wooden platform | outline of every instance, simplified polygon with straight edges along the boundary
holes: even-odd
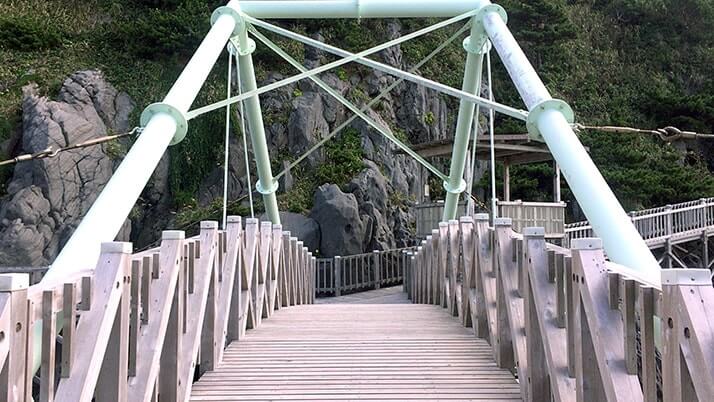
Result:
[[[411,304],[411,302],[403,291],[403,287],[401,285],[375,290],[355,293],[337,297],[332,297],[316,298],[316,304]]]
[[[512,401],[521,399],[519,387],[510,371],[499,369],[494,363],[490,346],[483,341],[475,338],[471,330],[463,327],[440,307],[429,305],[403,304],[317,304],[290,307],[276,312],[257,329],[248,331],[246,338],[229,346],[222,364],[214,371],[203,376],[193,387],[191,401],[342,400],[467,400]],[[378,293],[393,298],[395,289],[382,289]]]

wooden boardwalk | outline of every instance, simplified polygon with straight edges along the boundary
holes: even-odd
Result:
[[[191,401],[342,400],[473,400],[506,401],[521,400],[519,386],[510,372],[497,367],[492,356],[492,349],[485,341],[475,338],[471,329],[463,327],[456,318],[450,317],[443,308],[431,305],[401,304],[407,300],[399,288],[388,288],[335,299],[344,302],[295,306],[277,311],[257,329],[248,331],[245,338],[228,346],[224,360],[213,372],[206,373],[193,387]],[[382,300],[392,304],[374,304],[374,300]]]

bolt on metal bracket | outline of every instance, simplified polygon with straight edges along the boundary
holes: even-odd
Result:
[[[541,102],[534,107],[529,113],[526,121],[526,125],[529,136],[533,141],[545,142],[538,127],[538,121],[541,115],[546,111],[553,110],[562,113],[568,123],[573,124],[575,120],[574,110],[564,101],[557,99],[550,99]]]
[[[174,106],[170,104],[162,102],[157,102],[146,107],[142,113],[140,119],[140,125],[145,128],[153,116],[161,113],[166,114],[173,118],[176,124],[176,131],[169,145],[175,145],[181,142],[185,137],[188,131],[188,121],[184,113]]]

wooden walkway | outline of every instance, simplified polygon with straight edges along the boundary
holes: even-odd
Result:
[[[343,400],[431,400],[473,400],[506,401],[521,400],[519,385],[509,371],[498,368],[493,360],[491,347],[484,341],[474,337],[472,329],[463,327],[456,318],[450,317],[443,308],[431,305],[403,304],[407,300],[399,288],[390,288],[339,298],[344,303],[329,303],[295,306],[277,311],[257,329],[248,331],[245,338],[232,344],[226,349],[224,361],[212,372],[206,373],[193,387],[191,401]],[[375,299],[394,304],[374,304]]]

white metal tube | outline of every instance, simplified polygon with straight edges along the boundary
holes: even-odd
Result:
[[[343,0],[242,0],[240,4],[243,12],[257,18],[268,18],[275,19],[286,18],[290,19],[309,18],[385,18],[396,17],[400,18],[415,17],[451,17],[470,10],[476,9],[478,2],[483,0]]]
[[[602,238],[605,250],[612,261],[641,271],[657,284],[660,280],[659,265],[595,165],[566,120],[563,114],[558,111],[547,111],[542,113],[537,123],[539,130],[560,168],[576,198],[598,237]],[[504,22],[498,14],[491,12],[484,15],[484,26],[504,65],[530,112],[542,101],[553,99]]]
[[[101,243],[114,240],[169,144],[176,131],[176,123],[173,118],[166,114],[157,114],[149,121],[144,130],[98,197],[42,280],[52,280],[68,273],[93,267],[99,255]],[[226,15],[218,19],[164,100],[184,113],[188,110],[232,33],[235,26],[234,18]]]
[[[562,113],[555,111],[545,111],[539,120],[538,126],[571,189],[597,236],[601,238],[608,257],[614,262],[637,270],[646,275],[647,279],[655,283],[660,283],[659,265],[636,229],[574,133]]]
[[[474,118],[475,104],[467,101],[461,100],[458,113],[448,180],[445,186],[447,191],[443,211],[443,221],[449,221],[457,218],[459,198],[461,194],[465,189],[462,185],[466,157],[468,150],[468,143]],[[473,94],[479,94],[481,85],[484,54],[483,44],[478,54],[469,50],[466,60],[462,91]],[[481,34],[478,24],[472,22],[470,38],[474,47],[478,47],[477,41]],[[477,141],[474,135],[473,143],[475,147]]]
[[[544,100],[551,99],[551,96],[536,72],[502,19],[496,12],[489,12],[484,17],[484,25],[492,44],[497,51],[500,57],[519,93],[529,110],[539,103]]]
[[[521,120],[527,120],[527,112],[512,107],[492,102],[479,96],[465,92],[406,71],[366,58],[365,56],[409,40],[450,24],[450,21],[443,21],[430,27],[422,29],[375,47],[356,54],[344,50],[324,43],[255,18],[248,16],[244,17],[252,24],[322,50],[345,58],[345,60],[333,62],[310,71],[309,75],[313,75],[334,68],[352,61],[387,73],[397,77],[458,98],[469,101],[482,106]],[[300,74],[291,78],[287,78],[260,88],[259,93],[285,85],[298,78],[306,78],[307,74]],[[203,114],[202,108],[194,111],[190,115]],[[221,105],[220,101],[214,105]]]

